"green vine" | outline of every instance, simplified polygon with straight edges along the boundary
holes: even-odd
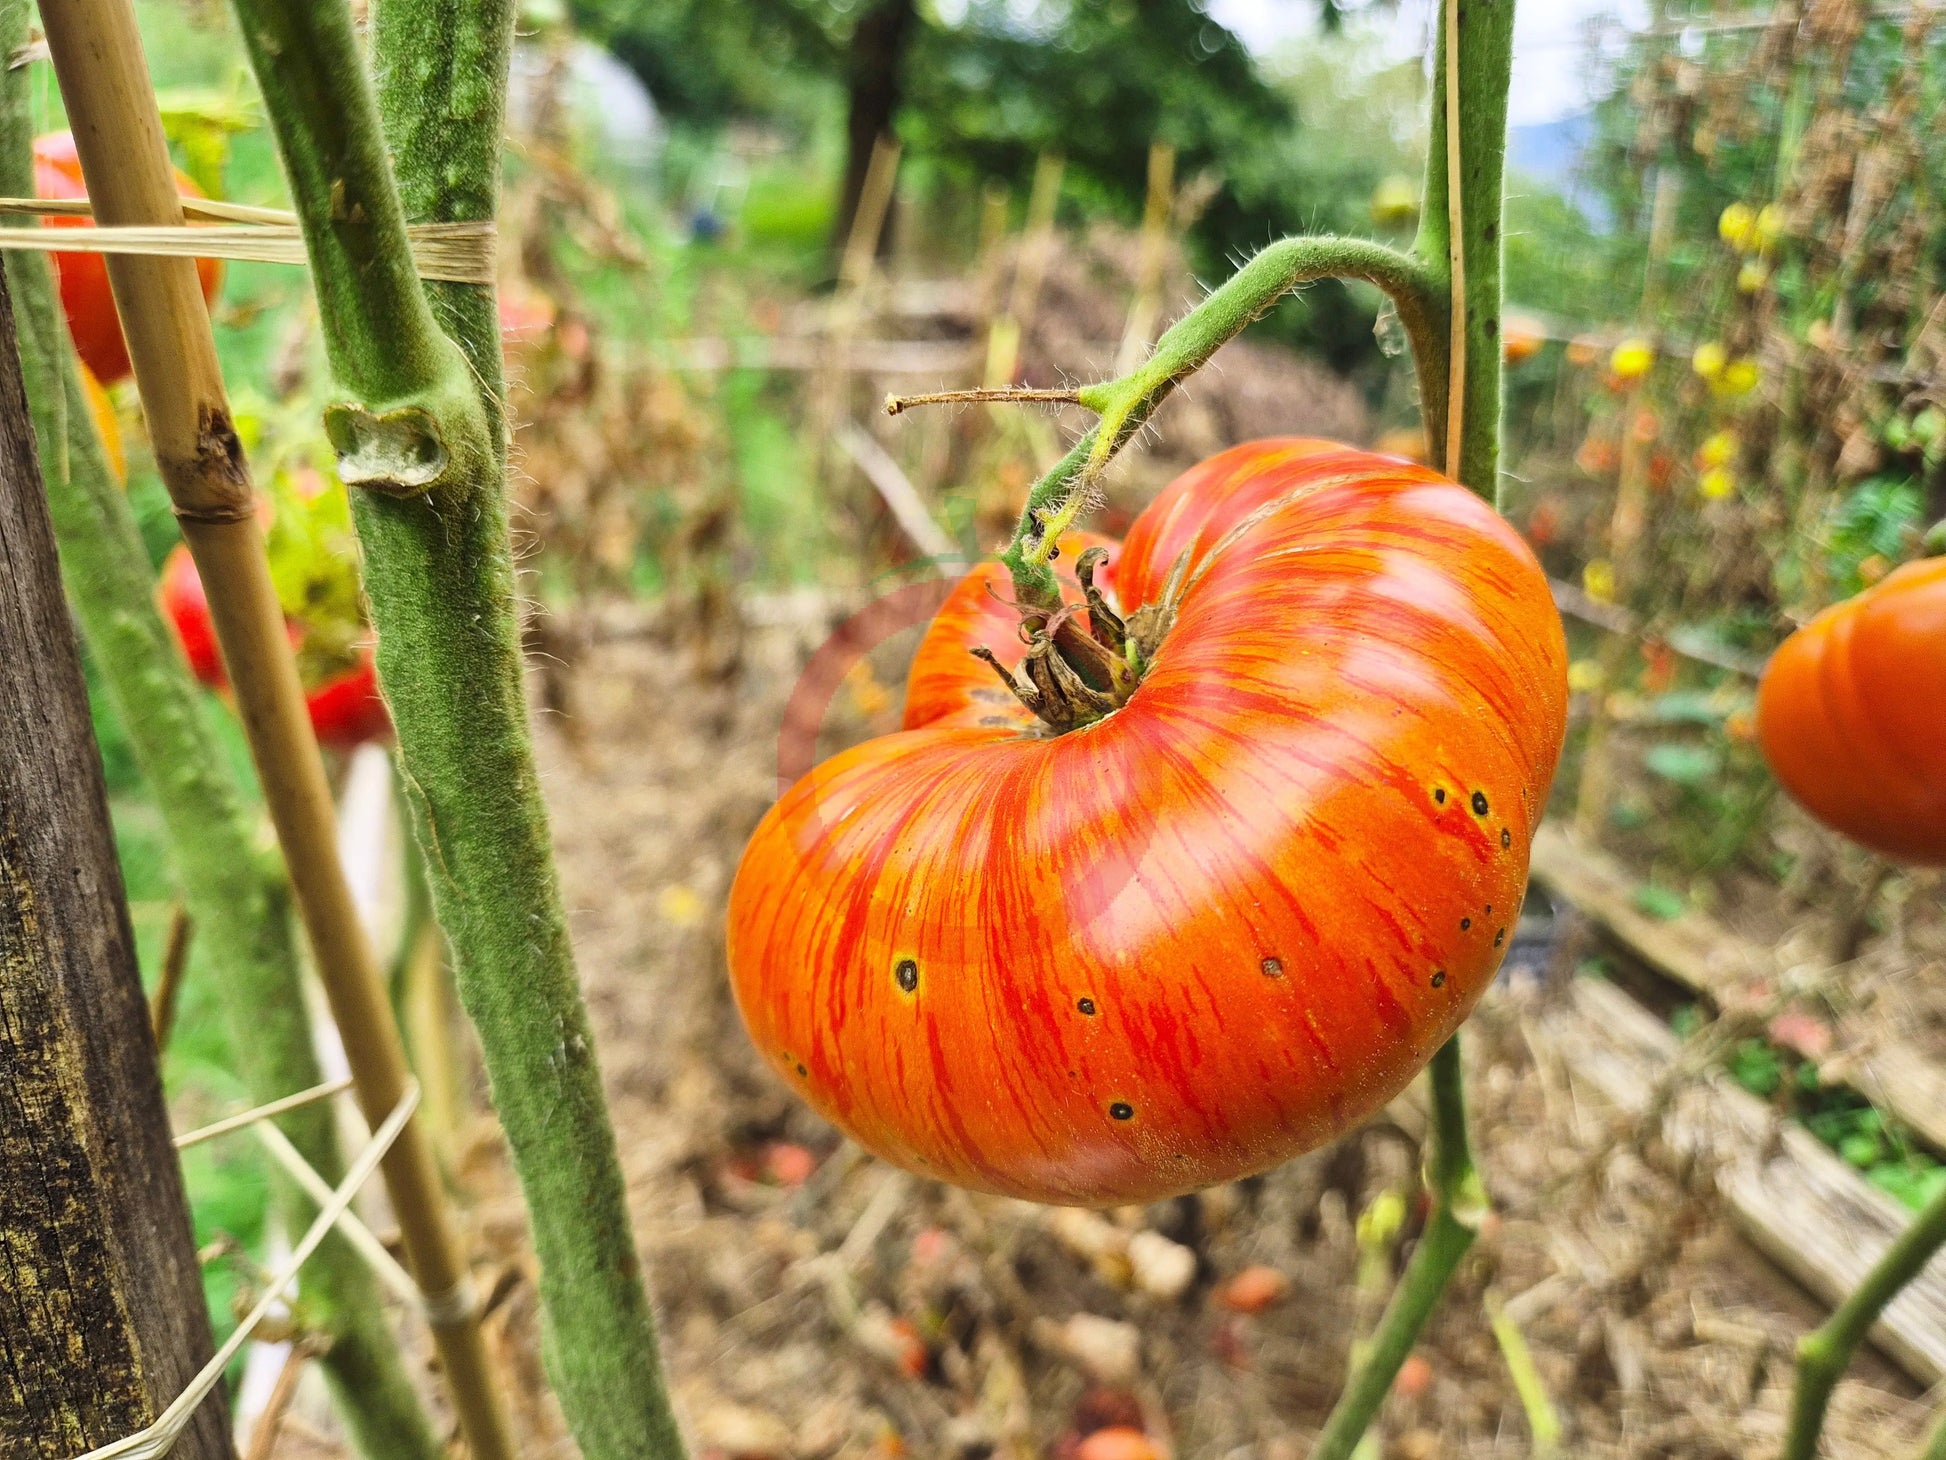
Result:
[[[1447,309],[1431,271],[1419,260],[1375,241],[1329,237],[1299,237],[1269,245],[1162,336],[1149,358],[1130,375],[1075,391],[1076,401],[1099,416],[1098,424],[1031,490],[1016,534],[1001,557],[1010,570],[1019,602],[1055,609],[1061,604],[1058,584],[1048,563],[1056,541],[1089,506],[1103,469],[1177,387],[1286,294],[1308,282],[1329,277],[1362,278],[1386,290],[1405,327],[1424,389],[1443,391],[1446,375],[1439,331]]]
[[[1856,1351],[1891,1300],[1925,1268],[1930,1259],[1946,1245],[1946,1190],[1941,1190],[1906,1228],[1826,1323],[1799,1342],[1790,1424],[1779,1460],[1814,1460],[1830,1397]],[[1946,1420],[1942,1421],[1926,1454],[1946,1456]]]
[[[388,462],[438,462],[422,482],[391,473],[352,494],[383,682],[397,731],[402,771],[439,921],[452,946],[460,997],[480,1036],[494,1101],[527,1202],[538,1261],[544,1357],[566,1421],[588,1460],[680,1456],[585,1006],[580,996],[528,726],[505,492],[505,434],[497,317],[491,288],[457,284],[421,285],[411,271],[406,222],[490,222],[496,207],[514,6],[507,0],[376,0],[371,9],[375,90],[362,62],[346,0],[237,0],[238,13],[290,182],[317,285],[332,373],[353,399],[329,423],[342,452],[378,434]]]
[[[154,604],[155,581],[128,499],[111,474],[82,390],[45,257],[13,251],[5,262],[16,314],[22,365],[67,592],[159,813],[186,909],[196,925],[199,963],[221,983],[232,1048],[252,1103],[264,1103],[320,1083],[285,877],[249,808],[252,798],[207,717],[205,702]],[[371,1460],[435,1460],[444,1453],[399,1355],[374,1277],[349,1244],[335,1234],[322,1245],[306,1269],[300,1322],[330,1341],[320,1364],[359,1452]],[[33,192],[31,110],[24,67],[0,82],[0,192],[23,197]],[[321,1104],[280,1117],[278,1126],[319,1174],[335,1185],[345,1170],[331,1110]],[[27,39],[30,10],[27,0],[0,0],[0,52],[11,54]],[[311,1215],[311,1202],[280,1174],[274,1189],[285,1225],[295,1232]]]

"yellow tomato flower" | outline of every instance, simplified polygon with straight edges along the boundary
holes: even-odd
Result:
[[[1731,469],[1723,465],[1717,465],[1704,470],[1698,478],[1698,488],[1701,495],[1707,500],[1720,500],[1728,496],[1735,490],[1736,478]]]
[[[1622,380],[1638,379],[1647,374],[1654,361],[1654,349],[1648,341],[1639,337],[1631,337],[1617,345],[1610,358],[1610,368],[1613,375]]]
[[[1603,680],[1602,668],[1598,662],[1590,659],[1580,659],[1570,663],[1568,670],[1568,684],[1571,691],[1585,693],[1599,688]]]
[[[1746,395],[1755,388],[1761,379],[1761,371],[1756,361],[1748,358],[1740,358],[1729,363],[1713,385],[1713,389],[1719,394],[1730,397]]]
[[[1737,289],[1744,294],[1754,294],[1760,292],[1769,281],[1771,271],[1769,265],[1760,258],[1754,258],[1742,264],[1737,277]]]
[[[1708,380],[1713,380],[1721,374],[1727,362],[1727,353],[1721,342],[1707,341],[1697,346],[1692,356],[1692,368],[1696,374]]]
[[[1767,204],[1758,211],[1754,220],[1754,235],[1756,247],[1762,250],[1773,248],[1782,235],[1784,226],[1784,213],[1775,203]]]
[[[1615,572],[1612,564],[1607,559],[1594,559],[1584,566],[1582,577],[1583,590],[1590,598],[1604,603],[1613,601],[1616,589]]]
[[[1718,232],[1723,241],[1739,252],[1747,252],[1754,246],[1757,228],[1757,215],[1746,203],[1734,202],[1724,208],[1719,217]]]
[[[1737,433],[1726,429],[1715,432],[1702,442],[1697,453],[1698,464],[1705,468],[1725,466],[1733,460],[1737,453],[1740,444]]]

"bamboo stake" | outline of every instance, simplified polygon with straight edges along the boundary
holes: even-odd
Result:
[[[1155,323],[1160,310],[1162,281],[1175,198],[1174,175],[1176,152],[1172,145],[1157,140],[1150,147],[1144,214],[1141,227],[1136,284],[1115,366],[1116,375],[1127,374],[1139,365],[1151,345]]]
[[[342,1035],[362,1110],[375,1127],[402,1101],[409,1081],[404,1053],[374,956],[359,924],[337,855],[333,806],[257,525],[247,465],[235,433],[194,264],[186,259],[111,255],[108,268],[158,464],[209,597],[218,639],[315,960]],[[43,25],[96,214],[108,226],[182,225],[183,217],[130,0],[42,0]],[[426,1310],[461,1426],[476,1460],[508,1460],[514,1453],[477,1324],[478,1305],[422,1129],[409,1121],[384,1159],[384,1171],[403,1235],[408,1267],[426,1297]]]

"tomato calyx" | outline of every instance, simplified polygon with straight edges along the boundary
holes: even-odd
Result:
[[[1085,602],[1051,608],[1037,604],[1020,604],[1020,634],[1028,649],[1018,671],[1008,669],[991,649],[981,645],[969,651],[992,667],[1012,694],[1055,735],[1097,722],[1126,703],[1154,663],[1175,619],[1190,556],[1186,550],[1177,560],[1161,597],[1123,619],[1094,580],[1097,570],[1110,554],[1098,545],[1083,552],[1074,568]]]

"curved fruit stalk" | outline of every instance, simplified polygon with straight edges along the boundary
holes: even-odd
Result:
[[[1397,1093],[1459,1025],[1497,968],[1564,731],[1567,654],[1543,575],[1519,536],[1475,496],[1424,467],[1301,440],[1240,446],[1192,470],[1135,522],[1113,575],[1143,605],[1125,621],[1105,597],[1084,615],[1098,645],[1166,609],[1139,681],[1095,721],[1050,737],[1007,712],[1006,685],[964,675],[974,637],[1014,617],[976,572],[947,602],[914,663],[906,730],[837,756],[792,788],[754,833],[731,894],[729,955],[737,999],[757,1044],[785,1080],[871,1151],[920,1173],[1029,1199],[1091,1205],[1143,1201],[1257,1172],[1343,1133]]]
[[[56,252],[51,254],[60,300],[80,360],[102,385],[112,385],[129,377],[132,368],[113,299],[104,255]],[[33,145],[35,191],[39,198],[52,201],[83,199],[87,194],[72,134],[65,132],[37,136]],[[197,271],[206,303],[213,300],[221,282],[222,266],[218,259],[197,259]],[[92,218],[57,216],[43,219],[44,227],[93,227]],[[198,199],[206,196],[188,176],[177,169],[176,182],[181,195]]]
[[[1765,669],[1757,701],[1757,733],[1765,758],[1784,787],[1819,820],[1886,857],[1922,865],[1946,865],[1946,638],[1946,557],[1909,563],[1854,597],[1827,609],[1784,641]]]

